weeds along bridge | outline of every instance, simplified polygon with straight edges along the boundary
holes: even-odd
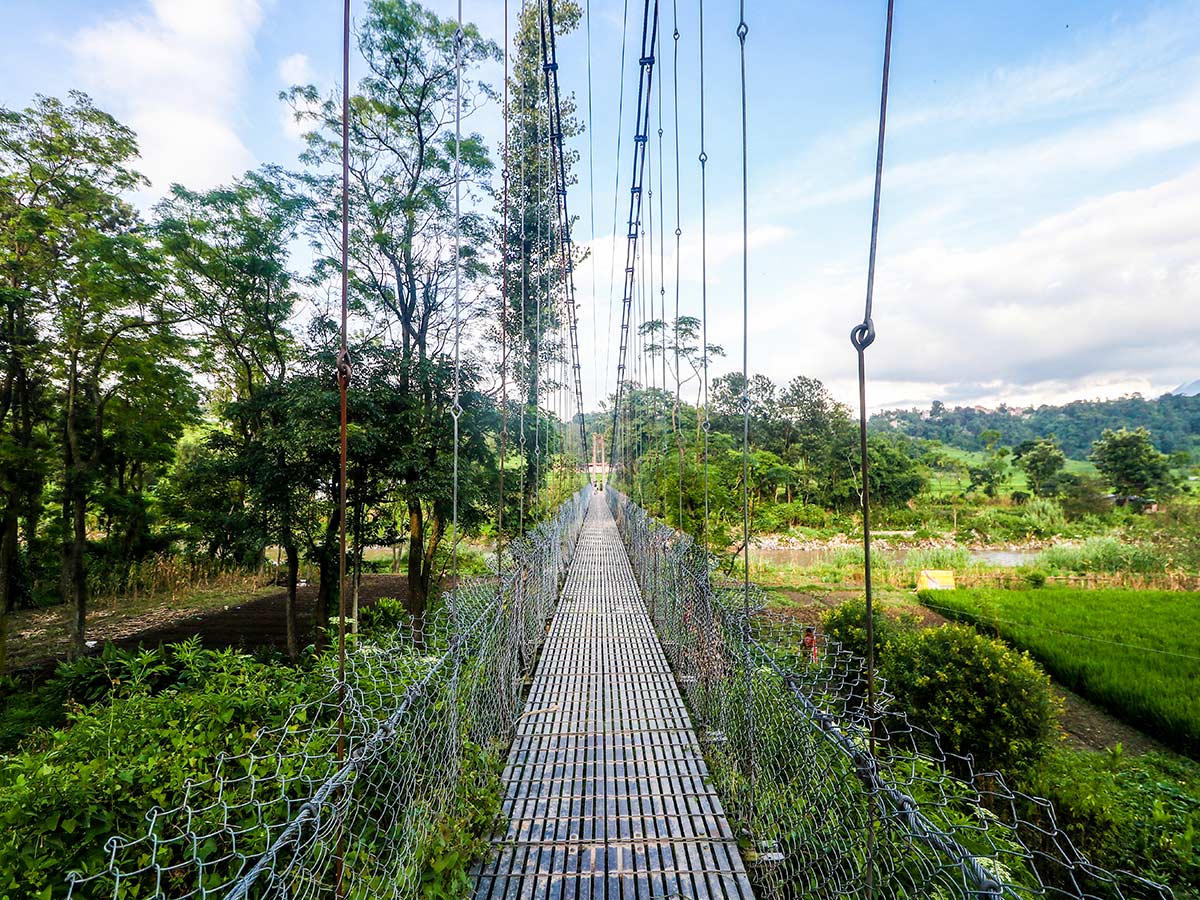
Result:
[[[743,614],[743,586],[716,583],[706,554],[610,489],[604,498],[588,487],[513,550],[505,576],[461,584],[419,647],[402,631],[391,642],[350,647],[344,684],[331,672],[328,694],[296,710],[284,726],[261,733],[248,753],[218,759],[211,776],[191,784],[180,805],[149,811],[144,834],[110,839],[93,871],[71,874],[68,891],[73,897],[204,898],[398,898],[471,895],[480,898],[886,898],[1169,897],[1171,892],[1134,876],[1098,870],[1077,854],[1045,802],[1010,791],[997,776],[975,776],[966,760],[948,757],[880,698],[866,703],[864,662],[821,640],[815,658],[786,624]]]

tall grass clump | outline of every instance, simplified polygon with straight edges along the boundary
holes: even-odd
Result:
[[[906,568],[918,570],[927,569],[966,569],[976,564],[971,553],[968,549],[960,547],[943,547],[939,548],[918,549],[910,551],[905,555],[904,564]]]
[[[1035,567],[1057,572],[1072,572],[1076,573],[1107,572],[1155,573],[1165,571],[1165,562],[1152,550],[1142,545],[1123,543],[1113,537],[1092,537],[1078,545],[1066,545],[1049,548],[1039,554],[1035,561]]]

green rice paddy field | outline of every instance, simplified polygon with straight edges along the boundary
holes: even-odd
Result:
[[[1131,724],[1194,757],[1200,758],[1200,593],[1114,589],[1090,590],[1056,586],[1028,590],[970,589],[921,593],[922,604],[949,617],[995,633],[1034,656],[1059,682],[1085,696]]]

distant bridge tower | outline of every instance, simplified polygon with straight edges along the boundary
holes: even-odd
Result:
[[[601,488],[605,487],[608,474],[610,470],[607,463],[606,442],[604,435],[597,432],[592,432],[591,460],[588,466],[589,476],[593,483],[599,483]]]

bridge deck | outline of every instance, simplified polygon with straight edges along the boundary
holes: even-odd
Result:
[[[496,852],[475,871],[477,900],[526,897],[568,898],[753,898],[734,836],[711,784],[690,718],[659,643],[610,512],[600,496],[593,499],[504,772],[506,829],[492,837]]]

